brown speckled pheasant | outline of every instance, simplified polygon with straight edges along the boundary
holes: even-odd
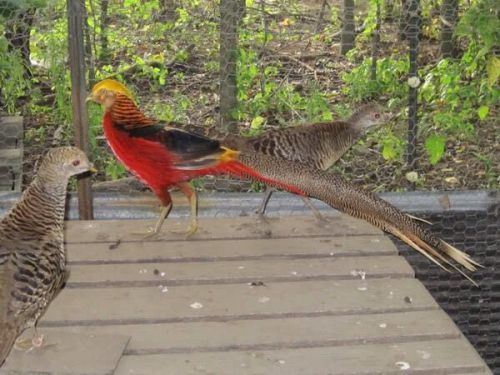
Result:
[[[279,181],[291,184],[302,191],[304,195],[318,199],[337,209],[354,217],[364,220],[381,229],[394,235],[429,259],[447,271],[451,267],[459,272],[476,286],[474,281],[456,266],[455,262],[472,272],[482,265],[473,260],[470,256],[437,237],[430,231],[417,222],[411,217],[377,196],[348,182],[340,176],[322,171],[303,164],[289,161],[253,152],[241,152],[238,160],[246,166],[255,170],[272,185],[272,181]],[[247,177],[253,179],[254,175]]]
[[[257,136],[251,137],[231,136],[225,139],[224,144],[241,151],[255,152],[308,165],[323,170],[327,170],[355,143],[360,139],[370,127],[388,122],[389,114],[378,103],[371,103],[361,107],[349,118],[343,121],[335,121],[289,127],[284,129],[272,130]],[[258,211],[260,215],[264,214],[268,202],[273,191],[272,189],[266,189],[266,194]],[[321,220],[321,216],[307,197],[303,197],[304,203],[312,209],[317,218]]]
[[[19,334],[24,330],[31,327],[35,329],[32,346],[41,346],[43,338],[36,333],[36,323],[66,279],[66,259],[63,244],[63,225],[67,184],[71,176],[91,170],[92,166],[83,152],[76,147],[61,147],[49,150],[41,163],[36,177],[23,194],[20,201],[10,210],[0,223],[0,366],[4,361]]]

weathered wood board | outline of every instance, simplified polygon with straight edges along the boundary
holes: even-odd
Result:
[[[132,233],[150,225],[148,221],[69,222],[67,226],[67,247],[71,273],[66,287],[52,304],[40,323],[40,330],[48,339],[69,335],[87,337],[124,337],[128,342],[111,374],[121,375],[248,374],[276,375],[379,374],[413,373],[424,374],[492,374],[477,353],[414,275],[413,271],[388,238],[368,224],[342,216],[331,219],[328,225],[318,225],[313,218],[297,216],[261,222],[252,217],[201,220],[201,231],[190,239],[170,230],[184,228],[186,222],[168,220],[162,234],[156,238],[144,241]],[[29,354],[16,353],[10,369],[20,366],[17,375],[33,374],[22,369],[23,360],[29,361]],[[56,357],[49,357],[50,371],[39,372],[48,375],[63,374]],[[89,374],[83,362],[74,366],[71,375]],[[104,354],[114,346],[95,344],[88,352],[100,350]]]

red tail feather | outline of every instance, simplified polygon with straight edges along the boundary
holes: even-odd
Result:
[[[263,176],[256,171],[238,161],[233,161],[226,163],[222,164],[218,169],[227,173],[240,177],[253,179],[286,191],[303,196],[307,194],[302,190],[295,186],[275,180],[267,178]]]

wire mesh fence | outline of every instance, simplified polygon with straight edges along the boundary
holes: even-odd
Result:
[[[87,88],[103,78],[113,78],[128,84],[141,108],[151,117],[173,122],[187,130],[214,137],[226,132],[256,135],[272,129],[348,118],[361,104],[375,101],[382,104],[391,115],[391,120],[367,133],[330,170],[371,191],[498,189],[500,169],[498,119],[498,39],[498,5],[494,0],[466,1],[371,0],[355,2],[351,0],[223,0],[217,1],[179,0],[81,0],[81,28]],[[69,59],[68,9],[66,0],[0,0],[0,189],[21,191],[21,183],[31,182],[38,160],[47,148],[74,142],[70,66],[75,62]],[[90,153],[99,171],[93,182],[97,190],[129,192],[145,189],[141,184],[119,181],[130,176],[110,152],[102,131],[102,108],[88,103]],[[453,224],[442,225],[449,239],[460,241],[459,236],[494,270],[499,228],[494,223],[499,213],[488,213],[489,242],[482,246],[482,213],[472,212],[467,218],[455,217]],[[241,192],[262,190],[261,184],[222,177],[208,177],[192,182],[198,190]],[[445,296],[455,292],[457,280],[447,278],[440,283],[434,281],[437,276],[418,271],[453,314],[452,300]],[[464,306],[456,316],[462,328],[476,319],[477,315],[464,315]],[[490,308],[483,311],[489,322],[498,322],[499,309]],[[485,358],[498,367],[492,358],[500,356],[488,343]],[[486,272],[483,276],[490,286],[497,282]],[[499,292],[488,287],[494,305]],[[420,271],[428,264],[415,264]]]

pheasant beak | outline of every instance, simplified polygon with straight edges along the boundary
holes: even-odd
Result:
[[[95,173],[99,172],[97,170],[93,165],[92,163],[89,168],[89,172],[91,173]]]
[[[91,101],[93,101],[93,96],[94,95],[90,94],[86,97],[85,102],[87,103]]]

